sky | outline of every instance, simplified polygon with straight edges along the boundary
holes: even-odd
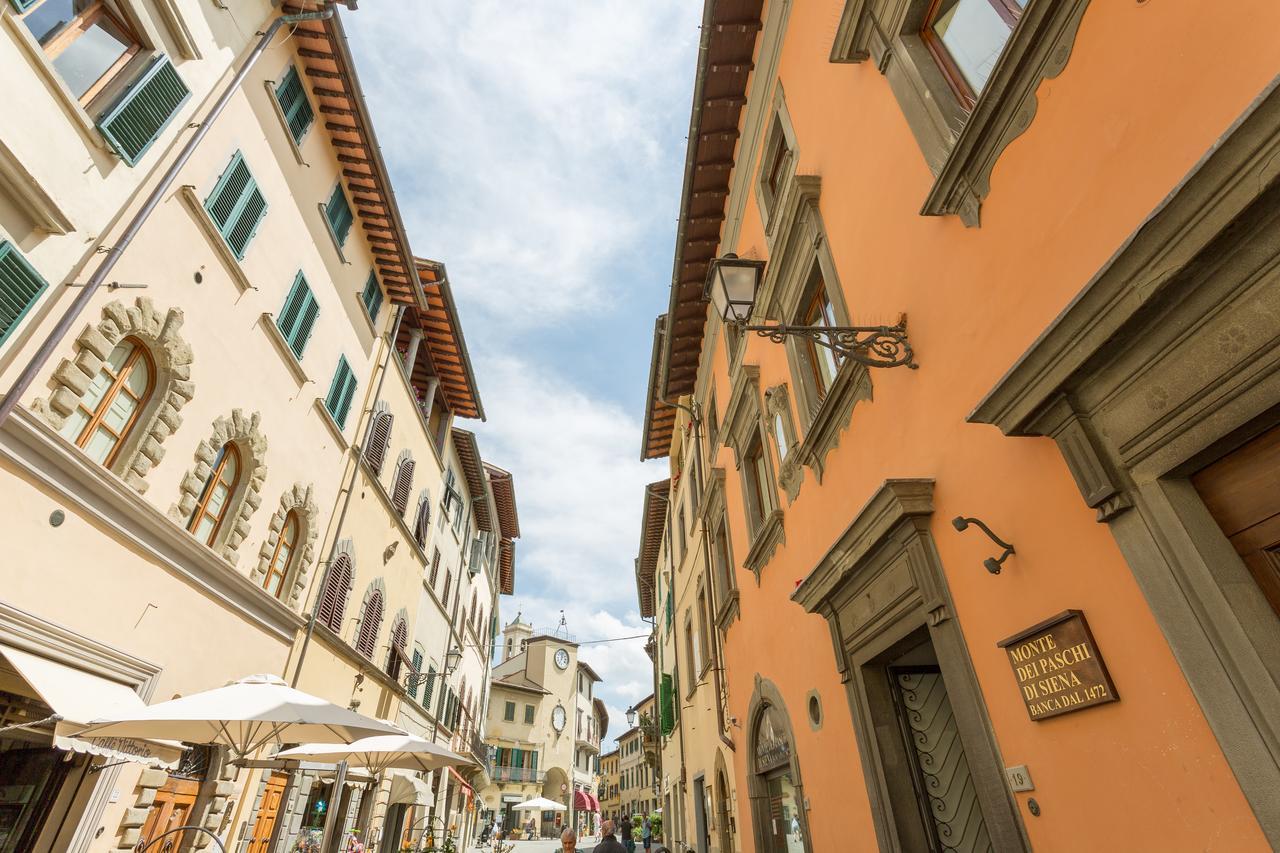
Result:
[[[499,601],[504,624],[519,614],[538,629],[554,630],[563,611],[569,633],[579,642],[649,633],[638,613],[634,576],[644,484],[666,478],[665,461],[639,461],[645,390],[654,321],[668,300],[702,5],[694,0],[366,0],[343,18],[414,252],[447,265],[488,422],[460,424],[477,432],[483,459],[513,472],[522,536],[517,543],[516,594]],[[605,680],[597,689],[611,716],[605,747],[625,729],[625,710],[652,691],[651,664],[639,641],[582,645],[579,653]]]

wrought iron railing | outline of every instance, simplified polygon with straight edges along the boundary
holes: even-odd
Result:
[[[523,767],[498,766],[491,769],[493,782],[527,782],[534,783],[543,781],[545,774],[541,771],[533,768]]]
[[[470,743],[469,745],[472,758],[482,767],[489,769],[491,763],[490,748],[478,732],[473,732],[469,739]]]

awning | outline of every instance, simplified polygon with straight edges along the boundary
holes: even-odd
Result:
[[[450,774],[455,778],[469,797],[474,794],[474,788],[452,767],[448,768]]]
[[[426,782],[413,773],[392,773],[389,804],[430,805],[433,801],[431,789]]]
[[[125,685],[65,664],[0,644],[0,652],[52,710],[62,718],[54,728],[54,746],[60,749],[105,757],[109,762],[129,761],[172,770],[181,756],[182,746],[176,743],[129,738],[105,737],[75,737],[91,720],[112,715],[126,714],[146,707],[140,696]]]
[[[581,790],[576,790],[574,796],[574,808],[577,810],[583,810],[588,811],[592,810],[590,802],[590,795]]]

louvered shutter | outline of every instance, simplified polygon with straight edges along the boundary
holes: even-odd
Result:
[[[415,677],[411,680],[411,686],[409,690],[409,695],[416,700],[421,683],[419,678],[416,677],[421,673],[421,666],[423,661],[423,657],[421,652],[415,649],[412,654],[412,672]]]
[[[663,674],[660,687],[660,720],[661,730],[664,735],[670,735],[674,730],[674,687],[672,675]]]
[[[414,530],[415,540],[419,546],[425,548],[430,522],[430,503],[429,494],[424,490],[420,496]]]
[[[376,474],[380,474],[385,460],[386,452],[389,446],[391,428],[393,423],[393,415],[388,412],[381,412],[374,418],[365,450],[365,457],[368,464]]]
[[[299,271],[277,319],[277,325],[295,356],[300,359],[314,327],[318,312],[318,305],[302,272]]]
[[[35,303],[47,287],[47,283],[13,245],[6,241],[0,241],[0,343],[4,342]]]
[[[340,631],[345,613],[346,600],[350,589],[352,572],[350,558],[345,554],[341,554],[336,557],[331,565],[322,593],[317,614],[317,620],[336,633]]]
[[[295,143],[299,144],[314,120],[314,112],[307,98],[304,87],[295,67],[291,67],[277,88],[275,94],[289,128],[290,135]]]
[[[361,619],[356,645],[356,649],[366,657],[371,659],[376,649],[377,637],[383,613],[383,600],[381,591],[374,589],[365,604],[364,612]]]
[[[325,402],[326,408],[340,428],[345,428],[345,421],[350,409],[356,385],[356,380],[353,372],[344,356],[340,356],[339,362]]]
[[[438,577],[438,572],[441,556],[439,550],[435,549],[433,552],[429,578],[429,585],[433,590]]]
[[[407,458],[402,461],[397,470],[392,492],[392,503],[398,514],[403,517],[407,509],[410,497],[415,467],[414,460]]]
[[[325,214],[336,241],[340,247],[345,245],[353,220],[352,212],[340,182],[335,187],[331,196],[325,206]]]
[[[405,622],[402,618],[396,621],[391,634],[391,648],[389,649],[386,670],[393,678],[398,678],[401,661],[401,656],[404,652],[407,645],[407,628]]]
[[[376,321],[383,298],[381,289],[375,271],[371,271],[363,292],[361,298],[370,319]]]
[[[162,55],[156,58],[142,75],[135,80],[98,119],[97,126],[104,138],[128,165],[133,166],[156,140],[191,93],[167,57]],[[20,11],[30,5],[33,0],[13,0]]]
[[[421,705],[429,711],[434,688],[435,678],[437,671],[434,666],[430,666],[428,672],[428,677],[425,683],[424,691]]]
[[[205,203],[205,207],[237,259],[242,259],[267,210],[266,202],[244,159],[242,152],[237,151]]]

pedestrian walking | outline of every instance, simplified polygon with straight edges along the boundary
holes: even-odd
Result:
[[[635,853],[635,842],[633,838],[633,827],[631,817],[624,815],[621,819],[619,826],[619,837],[627,853]]]
[[[616,827],[613,820],[606,820],[602,823],[601,830],[602,838],[600,843],[595,846],[592,853],[626,853],[626,848],[617,840],[616,833]]]
[[[642,831],[642,838],[643,848],[646,852],[650,851],[652,843],[652,829],[650,817],[646,815],[643,820]]]

